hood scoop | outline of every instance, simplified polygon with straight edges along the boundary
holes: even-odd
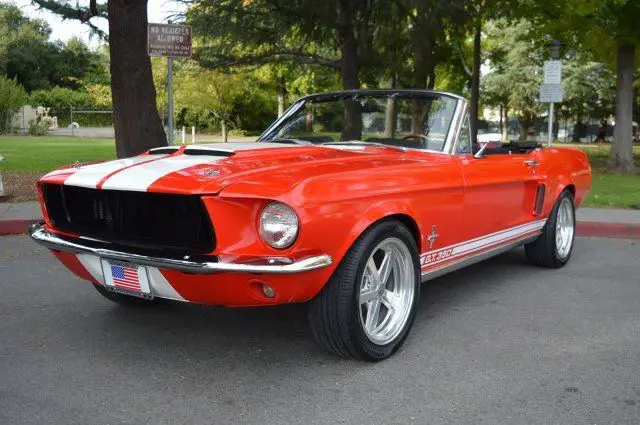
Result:
[[[188,147],[183,151],[183,155],[202,156],[229,157],[234,155],[234,151],[229,150],[204,147],[200,148],[196,147]],[[173,154],[179,151],[180,147],[177,146],[173,147],[166,147],[154,148],[149,150],[149,154],[155,155],[166,154]]]
[[[186,148],[183,153],[184,155],[205,156],[228,157],[235,155],[233,151],[220,150],[212,149]]]
[[[172,154],[178,151],[180,147],[161,147],[159,148],[154,148],[149,150],[149,154],[155,155],[162,154]]]

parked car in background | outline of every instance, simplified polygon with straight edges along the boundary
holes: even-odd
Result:
[[[572,252],[575,229],[575,208],[583,201],[592,183],[588,158],[579,150],[544,148],[534,144],[471,145],[466,100],[454,94],[421,90],[358,90],[312,95],[297,101],[253,143],[176,146],[153,149],[139,156],[96,164],[66,167],[47,174],[37,183],[46,222],[30,231],[32,239],[45,246],[76,275],[91,282],[101,295],[123,305],[152,305],[163,299],[224,306],[267,306],[309,301],[309,321],[315,339],[327,350],[340,356],[375,361],[389,357],[406,339],[420,304],[420,283],[524,244],[528,260],[544,267],[559,268],[568,262]]]

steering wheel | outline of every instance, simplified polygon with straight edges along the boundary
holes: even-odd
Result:
[[[424,142],[428,142],[428,138],[426,136],[419,134],[409,134],[402,137],[401,140],[406,141],[415,141],[417,145],[422,146]]]

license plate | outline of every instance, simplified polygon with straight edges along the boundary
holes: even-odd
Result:
[[[154,297],[150,286],[146,267],[126,262],[103,259],[101,261],[105,282],[106,289],[119,293],[144,298],[151,299]]]

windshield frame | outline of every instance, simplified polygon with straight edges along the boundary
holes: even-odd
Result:
[[[451,93],[432,90],[406,89],[365,89],[363,90],[349,90],[309,95],[301,98],[295,102],[258,137],[257,142],[267,142],[274,138],[274,131],[281,126],[281,124],[298,111],[308,102],[339,101],[351,96],[358,97],[368,96],[377,97],[392,97],[399,96],[403,98],[420,98],[447,97],[453,99],[456,103],[454,111],[445,141],[445,144],[442,150],[436,150],[420,148],[403,147],[402,150],[425,152],[440,154],[453,155],[459,136],[462,125],[462,121],[467,110],[467,100],[461,96]]]

